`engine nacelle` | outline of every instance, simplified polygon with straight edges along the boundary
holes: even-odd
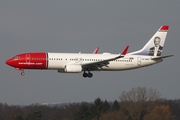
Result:
[[[64,72],[71,73],[78,73],[82,72],[82,66],[80,65],[65,65]]]

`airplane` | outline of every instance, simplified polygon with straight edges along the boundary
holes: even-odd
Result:
[[[159,28],[159,29],[145,45],[143,48],[137,51],[129,53],[127,53],[129,46],[126,46],[125,48],[121,54],[115,54],[107,53],[97,54],[99,49],[100,48],[96,48],[93,54],[85,53],[62,53],[40,52],[29,52],[15,55],[14,57],[7,60],[6,64],[13,67],[17,70],[23,71],[21,73],[22,77],[25,74],[24,71],[26,69],[53,70],[56,70],[60,73],[79,73],[83,72],[83,77],[86,78],[90,78],[94,75],[90,72],[92,71],[119,71],[135,69],[144,67],[148,66],[162,62],[164,58],[170,57],[174,55],[171,55],[161,56],[162,51],[165,41],[169,26],[165,25]]]

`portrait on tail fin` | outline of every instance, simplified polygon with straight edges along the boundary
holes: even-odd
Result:
[[[154,56],[161,56],[164,46],[164,45],[166,38],[169,26],[161,26],[159,29],[151,38],[145,45],[143,48],[137,51],[130,53],[128,54],[131,55],[139,55]]]
[[[162,51],[163,47],[160,45],[161,39],[160,37],[155,37],[154,40],[154,47],[150,48],[149,51],[149,56],[161,56]]]

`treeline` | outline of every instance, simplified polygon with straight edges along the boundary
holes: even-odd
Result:
[[[101,100],[100,98],[95,99],[94,102],[90,103],[85,102],[79,103],[74,103],[54,105],[42,105],[34,104],[27,106],[18,106],[8,105],[5,103],[0,103],[0,120],[180,120],[180,99],[178,100],[172,100],[160,99],[159,96],[160,96],[158,92],[154,89],[147,89],[144,87],[137,87],[139,88],[134,88],[128,92],[124,92],[119,96],[120,102],[116,100],[112,102],[109,102],[105,100]]]
[[[0,103],[0,120],[91,120],[92,118],[96,118],[100,117],[101,114],[110,111],[118,111],[120,108],[119,102],[116,100],[112,103],[112,102],[103,101],[99,98],[98,98],[93,102],[95,103],[86,103],[88,102],[77,103],[59,104],[50,104],[44,105],[34,104],[27,106],[16,106],[10,105],[10,106],[5,103]]]

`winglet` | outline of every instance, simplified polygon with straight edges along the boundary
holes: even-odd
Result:
[[[99,47],[98,47],[94,50],[93,54],[97,54],[99,50]]]
[[[126,47],[122,53],[121,52],[121,56],[124,55],[122,56],[126,55],[126,54],[128,50],[129,46],[126,46]]]

